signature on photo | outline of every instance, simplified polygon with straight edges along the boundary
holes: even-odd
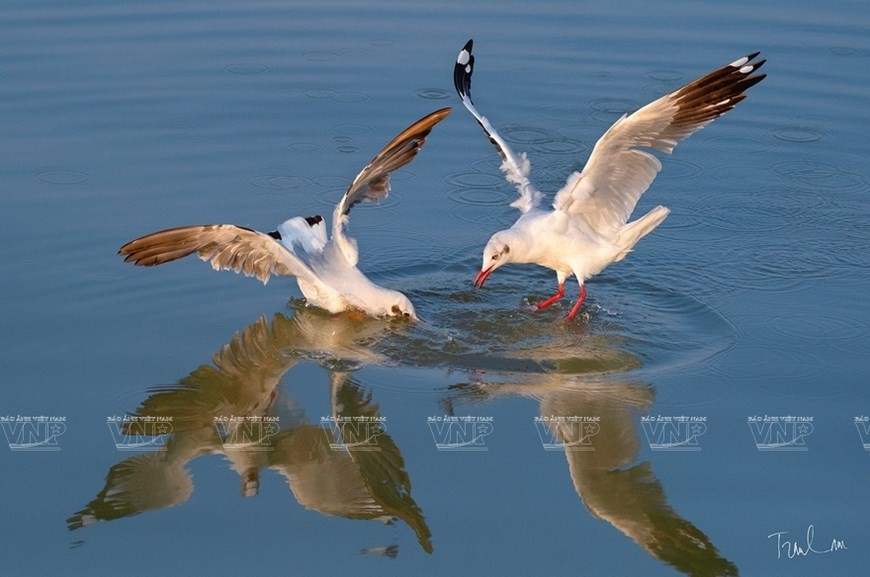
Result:
[[[815,533],[814,525],[810,524],[807,529],[804,543],[802,543],[797,540],[791,540],[785,537],[790,531],[781,531],[773,533],[767,536],[769,540],[775,537],[777,545],[777,558],[780,559],[784,556],[790,559],[798,557],[806,557],[810,555],[827,554],[848,549],[847,548],[845,541],[841,539],[833,538],[826,550],[814,547]]]

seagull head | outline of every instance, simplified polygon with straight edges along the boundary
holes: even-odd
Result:
[[[418,320],[413,304],[410,301],[405,295],[397,291],[389,291],[389,294],[387,315],[393,317],[411,320]]]
[[[502,231],[492,236],[484,249],[482,266],[474,281],[474,286],[481,289],[491,273],[504,264],[511,262],[511,248],[508,231]]]

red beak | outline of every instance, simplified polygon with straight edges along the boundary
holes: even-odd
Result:
[[[477,275],[474,281],[473,286],[476,288],[483,288],[484,284],[495,268],[491,265],[489,268],[481,270]]]

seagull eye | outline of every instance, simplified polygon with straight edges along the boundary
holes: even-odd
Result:
[[[410,318],[411,316],[412,315],[408,312],[404,312],[403,315],[406,318]]]
[[[498,254],[494,254],[493,256],[492,254],[491,260],[494,261],[499,260],[497,259],[501,256]]]

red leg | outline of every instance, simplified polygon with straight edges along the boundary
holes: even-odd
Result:
[[[539,310],[543,309],[551,305],[561,299],[564,295],[564,282],[559,284],[558,292],[554,295],[546,300],[542,302],[537,304],[536,308]]]
[[[262,417],[263,416],[264,417],[268,416],[268,414],[274,402],[277,395],[275,391],[274,390],[270,392],[268,403],[263,411]]]
[[[585,285],[581,284],[578,299],[568,316],[568,320],[573,320],[580,308],[586,297],[586,292]]]

